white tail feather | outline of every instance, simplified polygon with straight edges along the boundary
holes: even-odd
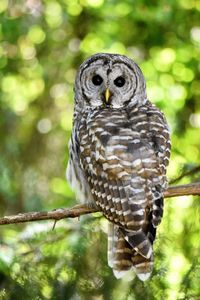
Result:
[[[151,274],[151,272],[147,273],[136,273],[138,277],[141,281],[145,281],[148,280]]]

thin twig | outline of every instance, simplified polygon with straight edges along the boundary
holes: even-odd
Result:
[[[6,216],[2,218],[0,218],[0,225],[19,223],[34,221],[45,220],[53,220],[57,221],[61,219],[68,218],[75,218],[85,214],[93,213],[98,211],[98,209],[92,208],[85,205],[77,205],[71,208],[59,209],[57,209],[52,211],[42,212],[35,212],[21,213],[17,215],[10,216]],[[167,198],[178,196],[191,195],[200,195],[200,182],[196,182],[198,183],[186,184],[188,185],[173,186],[169,187],[164,193],[164,197]]]
[[[187,176],[193,175],[199,172],[200,172],[200,166],[197,166],[193,168],[192,169],[187,171],[183,173],[179,176],[176,178],[171,180],[170,183],[171,184],[177,183],[179,181],[183,178]]]

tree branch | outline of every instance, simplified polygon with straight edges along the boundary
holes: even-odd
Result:
[[[167,190],[164,193],[164,197],[167,198],[182,196],[193,195],[200,195],[200,182],[198,182],[194,183],[185,185],[173,186],[169,186]]]
[[[73,218],[78,217],[82,215],[91,213],[96,212],[99,210],[97,209],[88,207],[85,205],[77,205],[71,208],[59,209],[57,209],[52,211],[42,212],[35,212],[21,213],[16,215],[10,216],[6,216],[2,218],[0,218],[0,225],[12,224],[19,223],[34,221],[45,220],[53,220],[57,221],[61,219],[68,218]],[[167,198],[179,196],[190,195],[200,195],[200,182],[196,182],[198,183],[186,184],[188,185],[173,186],[169,187],[164,193],[164,197]]]

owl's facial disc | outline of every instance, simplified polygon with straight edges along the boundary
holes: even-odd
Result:
[[[81,81],[82,91],[83,95],[89,104],[94,107],[103,106],[109,106],[113,108],[118,108],[126,106],[133,98],[137,87],[137,77],[135,72],[133,68],[123,62],[119,61],[114,62],[110,61],[106,63],[103,59],[100,59],[91,63],[83,72],[81,77]]]

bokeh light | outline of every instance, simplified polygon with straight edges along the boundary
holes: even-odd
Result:
[[[0,208],[2,216],[22,212],[35,210],[39,211],[74,206],[78,200],[65,179],[68,156],[67,146],[71,134],[73,113],[73,87],[77,69],[85,58],[97,52],[118,53],[128,55],[140,65],[146,79],[148,98],[165,113],[171,131],[172,143],[172,153],[168,173],[169,183],[178,178],[177,185],[200,181],[199,169],[200,161],[200,28],[199,24],[200,0],[155,1],[55,0],[0,0],[0,6],[0,145]],[[1,230],[0,273],[0,299],[107,299],[111,300],[154,299],[178,300],[200,298],[200,273],[199,202],[197,197],[188,196],[166,199],[164,218],[158,230],[158,237],[155,243],[155,266],[151,279],[144,284],[135,279],[116,280],[107,264],[106,220],[99,214],[58,222],[52,232],[53,222],[41,223],[31,223],[27,225],[5,226]]]

